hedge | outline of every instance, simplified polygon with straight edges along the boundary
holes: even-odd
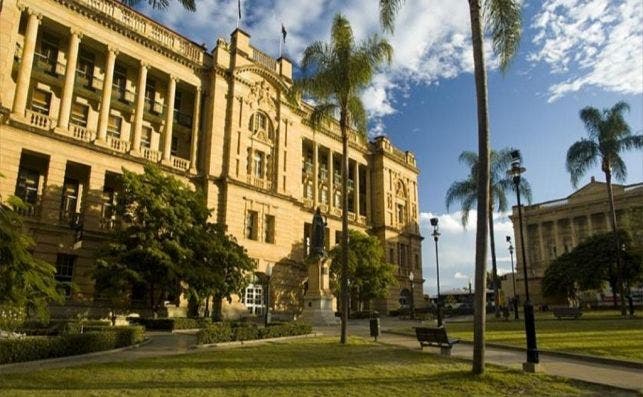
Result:
[[[154,330],[169,331],[187,329],[200,329],[206,327],[212,323],[211,318],[158,318],[156,319],[152,318],[130,317],[128,319],[130,323],[142,325],[149,330]]]
[[[92,326],[108,326],[112,324],[108,321],[98,320],[86,320],[82,321],[66,319],[52,319],[51,321],[44,323],[37,321],[25,321],[17,330],[17,332],[26,334],[32,336],[50,336],[64,334],[81,333],[81,329],[85,329]]]
[[[69,356],[113,349],[140,343],[144,338],[144,328],[139,326],[119,327],[108,327],[94,326],[95,330],[81,334],[71,334],[49,337],[29,337],[17,339],[0,339],[0,364],[4,364],[52,358]]]
[[[242,326],[234,326],[227,322],[213,324],[202,330],[197,333],[197,343],[202,344],[223,343],[221,342],[252,340],[310,334],[312,331],[312,326],[305,324],[292,322],[269,326],[270,327],[260,328],[253,324]]]

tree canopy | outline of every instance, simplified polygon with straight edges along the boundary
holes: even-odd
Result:
[[[156,310],[162,301],[183,292],[200,300],[211,294],[226,298],[243,287],[246,272],[254,269],[254,263],[232,237],[226,235],[222,227],[208,222],[210,213],[200,192],[192,190],[172,176],[167,176],[156,166],[148,165],[141,175],[123,169],[122,184],[123,188],[117,199],[116,214],[123,227],[114,232],[112,238],[99,255],[94,276],[97,283],[97,292],[107,298],[116,298],[111,303],[116,306],[128,303],[118,299],[124,294],[129,295],[133,288],[143,288],[148,298],[150,309]]]
[[[360,302],[368,302],[373,299],[386,297],[390,286],[395,283],[395,268],[392,264],[386,263],[383,249],[378,238],[374,236],[370,236],[355,230],[350,230],[349,234],[348,271],[347,276],[350,281],[350,291],[352,296],[357,296]],[[330,251],[330,256],[333,260],[330,268],[332,280],[337,280],[341,274],[341,267],[338,258],[341,258],[342,248],[339,244]],[[337,282],[332,284],[337,290]]]

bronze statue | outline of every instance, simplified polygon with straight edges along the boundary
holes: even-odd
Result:
[[[312,225],[312,231],[310,252],[311,256],[318,256],[323,257],[325,254],[325,230],[327,225],[322,216],[319,208],[317,208],[313,218]]]

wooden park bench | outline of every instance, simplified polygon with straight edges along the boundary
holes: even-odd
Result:
[[[458,343],[460,339],[449,339],[445,328],[441,327],[436,328],[422,327],[415,327],[416,336],[421,346],[421,350],[425,346],[441,347],[441,354],[447,356],[451,355],[451,350],[454,344]]]
[[[553,314],[557,319],[569,318],[570,319],[577,319],[581,317],[582,313],[581,309],[576,307],[555,307],[551,309]]]

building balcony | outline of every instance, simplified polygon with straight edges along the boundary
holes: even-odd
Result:
[[[176,169],[184,171],[188,170],[190,165],[190,161],[189,160],[174,156],[170,156],[171,158],[171,166]]]
[[[319,179],[324,182],[326,182],[328,179],[329,172],[325,169],[320,169],[319,172]]]
[[[93,75],[89,75],[77,70],[75,80],[75,84],[77,87],[87,89],[93,91],[101,91],[103,88],[103,79]]]
[[[135,99],[135,94],[132,90],[125,89],[117,85],[113,85],[112,94],[112,99],[118,101],[122,102],[126,104],[130,104],[134,103]]]
[[[270,190],[272,186],[272,185],[271,181],[252,175],[248,175],[247,179],[247,183],[258,188]]]
[[[332,210],[332,214],[335,216],[340,217],[342,216],[342,212],[341,208],[335,207]]]
[[[34,203],[23,202],[24,206],[14,207],[15,212],[23,217],[28,218],[36,218],[40,216],[41,211],[41,207],[40,198],[38,197]]]
[[[342,177],[340,173],[335,173],[333,176],[333,184],[337,187],[339,187],[340,186],[342,181]]]
[[[46,130],[48,131],[54,128],[56,125],[57,120],[41,113],[32,110],[26,109],[26,120],[30,125],[39,129]]]
[[[152,162],[157,162],[160,160],[161,156],[161,152],[152,149],[146,148],[141,148],[141,155],[143,158]]]
[[[52,75],[58,77],[64,76],[66,68],[66,65],[60,62],[58,62],[45,55],[36,52],[34,53],[33,66],[35,70]]]
[[[128,152],[130,148],[130,145],[129,141],[123,139],[117,138],[111,136],[107,136],[107,146],[113,150],[123,153]]]
[[[69,128],[71,133],[71,136],[75,139],[85,142],[91,142],[95,140],[96,136],[96,132],[88,129],[86,127],[74,124],[70,124]]]
[[[309,208],[313,208],[313,206],[314,204],[312,199],[310,198],[303,198],[303,203],[304,207]]]
[[[162,102],[156,101],[146,98],[145,100],[144,109],[146,113],[156,116],[160,116],[163,112],[164,107],[165,107]]]

